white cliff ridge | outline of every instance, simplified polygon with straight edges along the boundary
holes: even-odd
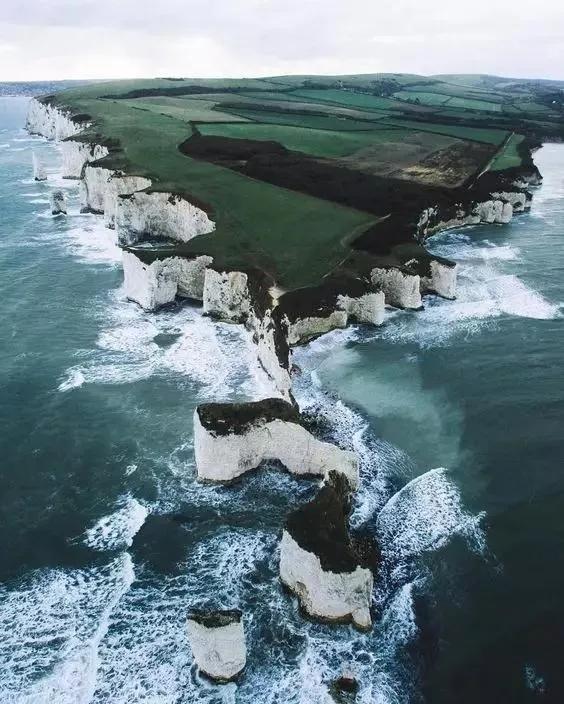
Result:
[[[74,179],[81,179],[84,165],[102,158],[108,155],[109,151],[105,146],[74,140],[67,140],[62,142],[60,146],[62,157],[63,178]]]
[[[126,195],[148,188],[152,184],[149,179],[139,176],[131,176],[99,166],[87,164],[84,169],[81,187],[81,206],[83,210],[104,215],[104,222],[107,227],[114,229],[119,196]]]
[[[75,135],[83,129],[87,125],[84,123],[74,123],[68,113],[47,103],[40,102],[38,99],[32,98],[29,105],[26,126],[27,130],[31,133],[40,135],[50,139],[58,141]]]

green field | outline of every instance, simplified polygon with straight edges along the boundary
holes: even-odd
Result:
[[[369,131],[378,128],[378,120],[370,121],[361,121],[344,117],[316,115],[312,114],[286,111],[282,112],[267,110],[251,110],[243,108],[236,108],[231,110],[231,114],[256,122],[302,127],[314,129],[338,131]],[[393,114],[384,112],[379,116],[380,120]]]
[[[158,97],[147,97],[121,101],[121,103],[141,110],[145,110],[173,117],[186,122],[194,121],[211,122],[229,121],[234,122],[246,122],[244,117],[214,109],[218,101],[206,100],[193,100],[182,98],[160,96]]]
[[[422,104],[432,106],[440,106],[451,100],[450,96],[439,93],[410,90],[395,92],[394,97],[400,100],[407,101],[416,101]]]
[[[83,140],[110,141],[114,149],[102,164],[150,178],[154,190],[178,193],[207,209],[217,229],[180,247],[185,252],[210,254],[228,267],[257,267],[271,274],[282,287],[291,288],[313,285],[350,255],[349,243],[383,217],[417,200],[417,190],[401,195],[405,183],[412,182],[414,188],[454,188],[482,170],[499,145],[504,145],[491,160],[491,170],[498,171],[522,164],[519,146],[527,136],[564,136],[564,114],[553,94],[564,85],[482,76],[423,77],[410,74],[374,74],[355,76],[284,76],[261,79],[154,79],[105,82],[69,89],[51,99],[78,114],[88,114],[94,124]],[[245,172],[245,159],[236,164],[190,151],[197,159],[182,153],[178,147],[197,132],[199,136],[190,144],[210,144],[209,138],[278,142],[293,154],[289,164],[308,164],[316,175],[310,183],[292,182],[291,173],[281,171],[275,179],[258,170]],[[341,174],[350,192],[341,193]],[[323,178],[336,179],[325,186]]]
[[[326,89],[328,90],[322,90],[311,89],[307,90],[299,90],[292,93],[297,97],[306,98],[310,99],[314,102],[326,102],[344,106],[372,110],[383,110],[398,109],[401,107],[395,100],[362,93],[355,93],[351,91]]]
[[[500,152],[493,161],[490,168],[493,171],[498,171],[509,168],[521,166],[521,158],[517,147],[522,143],[524,138],[523,135],[514,134],[509,137],[507,142]]]
[[[391,131],[394,135],[403,131],[388,130],[364,132],[341,132],[270,124],[232,123],[199,125],[198,130],[205,135],[217,135],[236,139],[273,140],[280,143],[288,149],[319,157],[336,158],[350,155],[364,148],[389,141]]]

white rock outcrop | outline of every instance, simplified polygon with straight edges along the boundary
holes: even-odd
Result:
[[[83,210],[104,215],[104,222],[107,227],[114,229],[119,196],[126,195],[148,188],[151,184],[149,179],[138,176],[129,176],[103,167],[87,165],[84,170],[81,186],[81,206]]]
[[[51,193],[50,199],[51,207],[51,211],[52,215],[65,214],[67,213],[64,193],[60,190],[56,190]]]
[[[255,311],[249,287],[248,273],[236,271],[224,272],[208,268],[205,273],[203,297],[203,307],[204,313],[228,322],[243,323],[252,333],[254,341],[257,346],[257,357],[263,369],[273,382],[277,390],[284,399],[291,399],[291,385],[289,351],[287,347],[287,327],[273,312],[273,302],[269,295],[270,304],[260,316]],[[280,349],[282,343],[284,350]]]
[[[174,194],[163,192],[138,191],[131,194],[118,197],[115,221],[119,242],[123,245],[131,245],[146,237],[170,240],[180,242],[186,242],[199,235],[212,232],[215,228],[215,224],[204,211],[183,198]]]
[[[108,150],[105,146],[74,140],[65,140],[60,145],[62,161],[63,178],[74,179],[81,179],[83,168],[85,164],[102,158],[108,155]]]
[[[384,294],[385,303],[398,308],[418,310],[422,307],[421,288],[420,275],[414,274],[403,271],[395,267],[378,267],[371,270],[371,279],[373,284],[381,288]]]
[[[434,293],[446,299],[453,300],[456,298],[456,288],[458,264],[448,265],[437,260],[431,260],[430,265],[430,276],[420,276],[421,293]]]
[[[246,645],[243,624],[240,613],[233,611],[223,611],[214,613],[191,613],[188,617],[187,624],[188,640],[196,663],[200,671],[209,677],[220,682],[226,682],[235,679],[244,670],[246,663]]]
[[[313,475],[325,477],[332,471],[344,474],[353,488],[358,485],[358,462],[354,453],[343,450],[334,445],[319,440],[298,423],[280,419],[266,419],[260,416],[241,428],[231,428],[227,431],[202,419],[202,406],[194,412],[194,444],[198,479],[217,482],[229,482],[258,467],[263,461],[277,460],[291,473],[297,475]]]
[[[35,181],[43,181],[47,180],[47,175],[44,167],[35,153],[32,154],[33,170],[33,176]]]
[[[514,212],[522,212],[531,208],[531,200],[530,195],[525,192],[510,192],[504,191],[502,192],[492,193],[492,197],[499,200],[506,201],[511,204]]]
[[[190,259],[182,257],[168,257],[156,260],[149,264],[145,263],[132,252],[124,251],[122,255],[125,294],[127,298],[137,303],[144,309],[148,311],[155,310],[179,297],[202,300],[206,267],[212,263],[212,258],[204,255]]]
[[[282,582],[298,596],[300,604],[307,614],[315,618],[332,621],[352,621],[355,626],[363,630],[369,629],[372,624],[370,608],[373,585],[373,575],[369,569],[358,566],[351,572],[334,572],[323,569],[320,559],[317,555],[301,548],[288,531],[284,530],[280,547],[280,577]]]
[[[248,284],[248,277],[246,273],[237,271],[221,272],[208,268],[205,273],[203,296],[203,307],[204,313],[226,321],[237,322],[245,322],[248,318],[252,307]]]
[[[69,113],[32,97],[29,104],[26,125],[26,129],[32,134],[37,134],[52,140],[61,140],[75,135],[87,126],[86,123],[75,123],[71,118]]]
[[[346,295],[338,295],[335,305],[335,309],[327,315],[315,315],[297,318],[291,321],[286,317],[288,332],[288,344],[294,345],[306,342],[316,337],[335,329],[344,328],[352,321],[377,325],[382,324],[384,319],[385,303],[384,294],[381,290],[367,293],[357,297],[353,297]]]

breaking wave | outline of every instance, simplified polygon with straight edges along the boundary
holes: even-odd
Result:
[[[115,550],[127,548],[132,545],[134,537],[145,521],[150,510],[136,499],[128,495],[119,501],[117,510],[111,514],[102,518],[93,526],[86,531],[85,538],[85,543],[96,550]]]
[[[436,237],[427,246],[433,253],[457,261],[459,265],[457,291],[457,300],[445,301],[435,297],[426,297],[424,301],[425,309],[416,313],[395,311],[388,313],[385,324],[375,333],[366,335],[363,339],[383,339],[395,342],[408,342],[415,343],[424,348],[447,345],[454,335],[472,335],[493,324],[503,315],[507,315],[537,319],[553,319],[561,316],[561,305],[551,303],[514,274],[506,271],[520,256],[519,249],[509,244],[496,244],[488,240],[480,240],[465,232],[461,233],[446,233]]]
[[[130,383],[154,376],[179,378],[189,384],[199,398],[258,398],[272,394],[272,386],[259,366],[249,333],[241,327],[217,322],[202,315],[200,310],[188,305],[178,306],[156,313],[146,313],[136,305],[126,301],[121,290],[110,294],[108,303],[98,311],[101,319],[102,329],[98,337],[96,350],[86,352],[86,361],[67,370],[64,381],[59,385],[59,390],[66,391],[84,384],[119,384]]]

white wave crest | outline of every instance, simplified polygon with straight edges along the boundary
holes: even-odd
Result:
[[[395,562],[406,560],[429,550],[435,550],[442,546],[455,534],[465,535],[476,549],[483,550],[484,539],[479,525],[483,515],[475,516],[465,511],[462,506],[460,494],[456,486],[449,480],[446,469],[438,468],[429,471],[408,483],[389,500],[378,515],[377,528],[382,550],[387,559]]]
[[[85,383],[85,378],[83,373],[79,367],[74,367],[67,370],[65,378],[61,382],[58,386],[58,390],[62,392],[66,392],[72,390],[72,389],[81,387]]]
[[[67,371],[67,378],[76,380],[79,371],[84,383],[120,384],[133,382],[155,376],[180,378],[191,385],[198,398],[213,399],[259,398],[272,395],[272,385],[260,368],[250,335],[243,327],[217,322],[203,316],[200,310],[190,306],[148,313],[123,298],[123,290],[110,296],[109,306],[100,312],[103,326],[97,341],[97,349],[89,352],[84,363]],[[158,344],[155,340],[168,336],[171,340],[169,345]]]
[[[85,543],[96,550],[115,550],[130,547],[136,534],[144,523],[149,512],[148,507],[129,495],[119,501],[117,510],[109,515],[103,517],[93,526],[86,531],[85,538]]]

